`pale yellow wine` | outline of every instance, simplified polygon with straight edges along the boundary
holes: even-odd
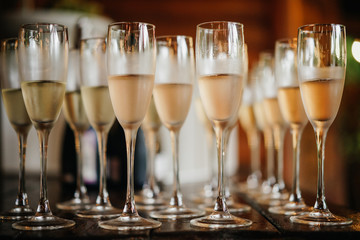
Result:
[[[168,83],[164,84],[159,84],[155,85],[154,91],[154,95],[155,103],[157,107],[160,118],[163,123],[168,129],[172,130],[176,130],[180,129],[184,122],[187,116],[190,107],[192,96],[192,84]]]
[[[240,122],[244,129],[247,131],[254,129],[257,127],[256,122],[254,108],[252,105],[241,105],[239,110],[239,114],[238,114]]]
[[[205,111],[208,117],[213,121],[228,123],[238,112],[242,96],[243,86],[242,76],[233,74],[220,74],[216,75],[201,76],[198,81],[200,95],[204,106]]]
[[[2,93],[3,99],[4,104],[7,115],[10,122],[15,131],[21,133],[27,133],[29,130],[31,126],[31,121],[26,110],[23,98],[21,89],[19,88],[17,89],[2,89]]]
[[[292,125],[299,125],[299,126],[303,125],[308,121],[303,105],[301,97],[300,90],[298,86],[294,87],[287,87],[279,88],[278,93],[278,99],[280,107],[280,109],[285,120],[287,122]]]
[[[66,120],[69,124],[73,131],[83,132],[87,130],[89,127],[89,122],[87,118],[82,100],[81,94],[81,90],[76,90],[74,91],[69,91],[65,93],[64,104],[63,106],[64,114]]]
[[[161,122],[155,104],[154,99],[152,96],[149,107],[142,123],[142,128],[147,129],[155,130],[155,131],[161,127]]]
[[[285,122],[285,121],[280,110],[280,107],[277,98],[268,98],[264,100],[264,104],[265,114],[268,121],[271,126],[279,125],[283,125]]]
[[[305,110],[310,122],[318,126],[329,126],[333,121],[337,114],[341,101],[343,91],[344,83],[344,78],[340,79],[318,79],[301,83],[301,92]]]
[[[36,129],[52,128],[58,117],[60,113],[65,93],[65,82],[44,80],[40,81],[25,81],[21,83],[21,87],[23,95],[26,108],[30,118],[32,121]]]
[[[90,123],[93,128],[97,131],[104,132],[102,131],[108,132],[114,123],[115,117],[110,98],[109,94],[109,90],[108,86],[81,86],[81,94],[86,114]]]
[[[154,83],[154,75],[116,75],[112,76],[109,76],[108,79],[110,94],[115,114],[119,122],[123,128],[135,128],[139,127],[144,118],[149,106],[152,94]]]

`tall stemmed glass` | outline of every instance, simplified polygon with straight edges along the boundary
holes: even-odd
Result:
[[[37,131],[40,145],[41,162],[40,189],[40,199],[35,216],[31,217],[30,219],[12,224],[13,228],[23,230],[51,230],[68,227],[75,225],[74,221],[57,217],[52,214],[47,194],[47,177],[46,173],[48,141],[50,132],[58,118],[60,113],[64,98],[68,63],[68,32],[66,27],[62,25],[42,23],[40,24],[30,24],[24,25],[20,28],[18,42],[18,52],[21,81],[21,88],[26,109],[34,126]]]
[[[274,152],[274,143],[272,130],[271,125],[265,113],[264,100],[264,96],[261,85],[260,76],[261,71],[264,66],[263,62],[267,57],[268,53],[262,52],[259,57],[260,57],[259,61],[254,67],[251,72],[250,76],[254,85],[253,93],[254,99],[254,113],[256,121],[256,125],[263,134],[265,150],[266,150],[266,171],[265,178],[261,185],[260,193],[254,195],[262,197],[271,193],[273,185],[275,184],[276,180],[274,172],[275,165]]]
[[[268,209],[272,213],[288,215],[294,215],[306,212],[312,209],[307,207],[301,195],[299,179],[300,155],[300,144],[302,132],[308,121],[301,99],[298,79],[297,74],[296,56],[297,46],[297,41],[296,37],[291,39],[283,39],[276,41],[275,48],[275,77],[278,88],[278,99],[281,112],[286,122],[290,127],[292,137],[293,155],[293,180],[291,192],[288,201],[282,202],[281,206],[271,207]]]
[[[124,231],[150,229],[161,227],[161,223],[155,220],[142,218],[138,213],[135,206],[134,195],[134,157],[136,137],[137,132],[144,118],[150,104],[154,82],[156,58],[155,31],[155,26],[151,24],[136,22],[121,22],[110,24],[108,28],[107,45],[107,61],[108,79],[111,101],[117,118],[125,132],[127,155],[127,187],[125,205],[122,214],[117,218],[112,220],[99,222],[99,226],[106,229]]]
[[[34,211],[30,208],[26,191],[25,180],[25,160],[27,140],[27,136],[32,124],[25,107],[20,84],[20,79],[18,66],[17,53],[18,42],[16,38],[12,38],[8,39],[1,40],[0,53],[0,60],[2,64],[1,69],[1,77],[0,75],[3,102],[9,120],[17,135],[19,150],[19,174],[18,191],[14,207],[8,211],[0,215],[0,219],[6,219],[15,220],[24,219],[34,215]]]
[[[183,198],[180,187],[179,168],[179,132],[187,116],[191,104],[194,78],[195,78],[194,53],[193,42],[191,37],[183,36],[165,36],[156,38],[157,54],[157,58],[154,93],[154,98],[158,111],[161,120],[164,125],[170,132],[172,148],[173,170],[173,191],[169,205],[165,210],[150,213],[150,217],[161,219],[174,219],[196,217],[204,215],[206,213],[200,210],[187,208],[183,202]]]
[[[77,172],[76,177],[76,187],[73,198],[67,201],[56,204],[57,208],[64,210],[77,210],[90,208],[90,200],[87,194],[87,189],[83,180],[83,162],[81,148],[81,140],[83,133],[90,127],[89,122],[85,112],[81,96],[80,88],[81,84],[80,73],[80,65],[79,50],[75,49],[69,50],[69,61],[67,83],[63,107],[63,112],[66,120],[73,131],[74,135],[76,155]]]
[[[293,216],[289,219],[293,222],[317,226],[322,225],[344,225],[351,224],[352,220],[332,214],[328,208],[325,199],[324,173],[325,145],[326,136],[329,128],[336,117],[341,101],[345,79],[346,61],[346,39],[345,26],[337,24],[313,24],[303,26],[298,29],[297,59],[301,96],[307,116],[314,129],[316,138],[318,167],[318,173],[317,196],[313,211],[303,215]]]
[[[240,123],[245,130],[250,151],[250,160],[251,172],[247,178],[245,185],[241,185],[241,187],[244,187],[244,191],[250,194],[258,192],[261,185],[262,174],[260,168],[260,132],[258,126],[256,122],[256,118],[254,108],[254,104],[255,100],[254,93],[255,84],[253,78],[249,78],[247,85],[244,89],[242,103],[239,110],[238,116]]]
[[[106,44],[104,38],[91,38],[82,40],[80,44],[80,65],[82,85],[81,86],[81,96],[88,119],[92,127],[95,129],[97,137],[100,166],[100,175],[99,192],[96,201],[96,205],[90,209],[77,212],[77,216],[85,218],[115,217],[121,215],[121,210],[113,207],[111,203],[107,189],[106,176],[107,161],[106,150],[108,134],[115,120],[114,111],[111,104],[106,72]]]
[[[197,27],[196,44],[196,61],[198,82],[201,99],[204,105],[205,112],[212,123],[216,133],[217,143],[218,165],[218,196],[216,200],[213,212],[208,216],[191,220],[191,225],[200,227],[211,228],[230,228],[250,226],[252,221],[234,216],[230,214],[226,203],[226,199],[224,181],[224,141],[225,131],[228,131],[230,122],[237,114],[240,106],[244,84],[244,65],[243,60],[244,48],[243,25],[239,23],[231,22],[219,21],[199,24]]]
[[[157,184],[155,176],[155,163],[157,138],[158,132],[161,126],[161,122],[154,102],[154,98],[152,96],[151,101],[141,126],[145,136],[146,154],[147,161],[146,168],[146,181],[140,193],[135,194],[135,199],[137,206],[139,210],[146,210],[150,211],[165,208],[166,204],[162,196],[161,195],[159,186]]]
[[[272,54],[268,54],[263,60],[262,64],[263,64],[262,68],[260,72],[260,81],[263,93],[264,100],[263,104],[264,104],[265,115],[270,125],[272,130],[275,150],[275,168],[276,166],[275,182],[272,187],[271,193],[258,200],[261,204],[276,205],[280,205],[280,200],[285,199],[289,196],[288,195],[283,177],[283,151],[284,139],[286,127],[285,121],[281,114],[278,99],[277,86],[275,80],[274,58]]]
[[[255,91],[254,93],[255,85],[254,78],[249,74],[247,45],[245,43],[245,75],[247,83],[245,87],[243,93],[242,102],[238,114],[238,118],[240,123],[244,129],[246,133],[247,141],[249,146],[250,152],[250,158],[251,172],[247,178],[245,187],[244,185],[240,186],[245,188],[247,193],[254,192],[259,189],[262,176],[260,168],[260,134],[256,122],[255,111],[254,113]]]

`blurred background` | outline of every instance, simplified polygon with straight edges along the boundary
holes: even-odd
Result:
[[[326,195],[329,202],[346,206],[360,211],[360,106],[358,105],[360,93],[360,63],[355,60],[352,54],[353,41],[360,38],[360,14],[356,0],[176,0],[15,0],[0,2],[0,38],[17,36],[18,29],[21,24],[41,21],[61,23],[69,26],[70,47],[76,47],[79,39],[94,36],[105,36],[108,24],[115,21],[141,21],[156,24],[156,36],[179,34],[192,36],[195,40],[196,25],[202,22],[214,20],[229,20],[244,23],[245,38],[248,48],[250,69],[256,62],[260,52],[268,50],[272,51],[276,40],[285,37],[296,37],[298,27],[305,24],[316,23],[339,23],[346,26],[347,33],[348,62],[345,88],[341,106],[337,117],[329,130],[326,146],[325,175]],[[180,172],[181,182],[186,183],[207,181],[209,177],[209,155],[206,144],[204,128],[196,115],[197,114],[193,103],[188,118],[180,134]],[[64,143],[71,145],[67,140],[68,128],[61,116],[50,136],[48,173],[53,176],[62,176],[63,181],[73,182],[71,174],[66,178],[67,171],[71,172],[71,164],[75,166],[74,160],[69,159],[71,154],[64,153]],[[301,172],[300,182],[302,190],[312,195],[316,194],[317,169],[315,140],[312,127],[308,124],[301,140]],[[248,147],[244,130],[239,124],[232,133],[227,165],[229,174],[245,181],[250,167]],[[1,104],[1,167],[3,173],[16,175],[18,170],[16,136],[8,121]],[[156,162],[156,173],[159,180],[166,184],[170,184],[172,180],[171,169],[172,165],[169,134],[163,127],[160,132],[160,147]],[[85,175],[90,185],[96,178],[96,144],[93,133],[89,132],[84,140],[85,164]],[[27,169],[30,174],[39,174],[39,158],[37,138],[34,130],[29,135]],[[285,180],[289,188],[292,176],[290,136],[288,132],[285,138]],[[110,178],[115,182],[123,179],[118,173],[122,171],[124,159],[111,160]],[[108,142],[114,146],[120,141],[115,133]],[[198,94],[195,90],[193,102],[197,99]]]

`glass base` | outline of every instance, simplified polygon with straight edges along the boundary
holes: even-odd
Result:
[[[161,222],[150,219],[147,219],[143,218],[136,214],[135,216],[130,215],[126,214],[122,214],[121,216],[115,219],[105,221],[101,221],[98,223],[100,227],[106,229],[110,230],[125,231],[142,230],[158,228],[161,226]]]
[[[287,202],[286,204],[282,206],[278,206],[270,207],[268,210],[270,213],[284,215],[288,216],[292,216],[304,214],[311,212],[313,209],[313,208],[306,205],[305,203],[301,202]]]
[[[64,202],[58,203],[57,202],[56,207],[61,210],[70,210],[68,211],[81,210],[90,209],[93,205],[91,204],[89,199],[86,199],[74,198],[72,199]]]
[[[173,220],[186,218],[190,218],[199,217],[205,215],[205,211],[194,209],[192,209],[184,207],[179,207],[171,206],[167,208],[167,209],[149,213],[150,217],[158,219],[168,219]]]
[[[122,210],[112,207],[114,206],[108,205],[104,206],[100,205],[95,205],[97,206],[94,206],[88,210],[80,211],[76,213],[77,216],[83,218],[109,218],[121,216]]]
[[[139,210],[150,211],[163,209],[167,207],[167,204],[160,196],[152,198],[141,195],[135,195],[134,197],[136,204],[136,208]]]
[[[193,226],[205,228],[217,229],[236,228],[247,227],[251,225],[252,225],[252,221],[250,220],[234,216],[227,212],[213,212],[211,215],[200,218],[193,219],[190,221],[190,225]]]
[[[290,217],[290,221],[294,223],[304,224],[308,225],[317,226],[328,226],[347,225],[352,224],[353,221],[351,219],[335,215],[328,211],[322,211],[314,210],[311,212],[306,214],[295,216]]]
[[[285,193],[274,193],[268,194],[263,196],[258,199],[258,203],[263,205],[276,206],[282,205],[283,203],[289,199],[289,195],[286,191]]]
[[[34,216],[35,212],[28,206],[16,206],[10,210],[1,214],[0,217],[0,219],[7,220],[22,220],[30,218]]]
[[[53,215],[50,215],[46,216],[34,216],[27,220],[22,221],[12,224],[13,229],[24,230],[54,230],[58,229],[71,227],[75,225],[75,222],[71,220],[60,218]]]
[[[247,212],[251,210],[251,207],[249,205],[240,203],[233,203],[231,200],[230,202],[226,204],[229,212],[232,213],[240,213]],[[204,208],[206,212],[213,212],[214,210],[214,204],[210,205],[206,205]]]
[[[192,202],[196,204],[204,204],[208,205],[213,204],[214,200],[215,202],[216,197],[212,197],[198,196],[193,196],[191,199]]]

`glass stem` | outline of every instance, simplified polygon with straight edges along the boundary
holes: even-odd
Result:
[[[215,126],[216,140],[217,145],[218,165],[218,194],[215,205],[214,210],[215,211],[225,212],[228,213],[228,211],[226,203],[226,199],[224,181],[224,151],[224,140],[225,132],[226,130],[219,126]]]
[[[316,128],[315,132],[316,136],[317,151],[318,171],[317,195],[316,201],[314,207],[315,210],[322,211],[329,211],[325,200],[325,196],[324,175],[324,169],[325,149],[325,145],[326,137],[328,129],[320,128]]]
[[[258,183],[259,183],[261,176],[260,163],[259,138],[259,133],[257,129],[255,128],[249,131],[248,136],[251,154],[251,174],[252,174],[257,177],[257,179]]]
[[[179,168],[178,147],[179,149],[179,130],[171,130],[170,132],[172,148],[173,166],[173,193],[170,202],[170,206],[177,207],[182,207],[183,205],[182,196],[180,187]]]
[[[300,144],[302,132],[304,128],[304,125],[301,126],[297,125],[296,126],[292,126],[291,131],[292,137],[293,157],[293,180],[291,192],[289,199],[289,201],[297,203],[301,203],[303,200],[301,195],[300,186],[299,176],[300,168]]]
[[[274,141],[276,158],[275,160],[276,164],[275,164],[277,168],[276,169],[276,191],[281,191],[285,190],[285,183],[283,177],[283,143],[285,132],[283,127],[279,125],[275,125],[274,128]]]
[[[215,190],[216,184],[216,162],[212,160],[214,160],[214,154],[213,156],[214,150],[214,132],[212,129],[211,131],[207,130],[206,133],[206,137],[208,154],[209,168],[210,172],[209,177],[210,175],[209,182],[210,190],[207,195],[207,196],[212,197],[212,190]]]
[[[275,181],[274,168],[274,149],[273,136],[271,128],[268,127],[264,129],[264,140],[266,151],[267,169],[267,181],[270,186],[272,186],[273,185]]]
[[[48,142],[50,131],[50,129],[45,128],[43,129],[38,129],[37,132],[39,140],[40,146],[41,161],[40,165],[41,169],[40,182],[40,198],[39,203],[37,209],[36,216],[52,215],[47,195],[47,158]]]
[[[148,189],[150,190],[152,197],[156,197],[158,193],[157,184],[156,185],[155,175],[154,171],[155,171],[154,163],[156,152],[156,130],[152,129],[151,129],[146,132],[147,143],[148,145],[148,154],[149,158],[147,164],[148,162],[147,173],[147,181]]]
[[[135,148],[137,129],[139,128],[132,128],[130,129],[126,128],[125,130],[124,128],[126,142],[127,158],[127,183],[126,200],[125,205],[123,210],[123,214],[128,215],[138,215],[137,211],[135,207],[134,194],[134,160]]]
[[[107,160],[106,156],[107,136],[107,132],[103,131],[97,131],[98,149],[99,153],[100,165],[100,178],[99,189],[99,193],[96,200],[96,205],[104,206],[107,205],[111,205],[109,198],[109,195],[107,191],[106,181],[107,177],[106,178]]]
[[[26,133],[22,133],[18,132],[17,135],[18,139],[19,153],[19,173],[18,192],[17,197],[15,201],[15,206],[28,206],[28,199],[26,191],[25,182],[25,160],[26,156],[27,138],[27,131]]]
[[[83,162],[81,148],[81,142],[82,132],[76,131],[74,131],[75,143],[76,156],[77,166],[77,172],[76,185],[76,189],[74,195],[75,198],[83,199],[85,196],[86,198],[87,190],[84,184],[83,177],[83,170],[82,172],[83,166]]]

